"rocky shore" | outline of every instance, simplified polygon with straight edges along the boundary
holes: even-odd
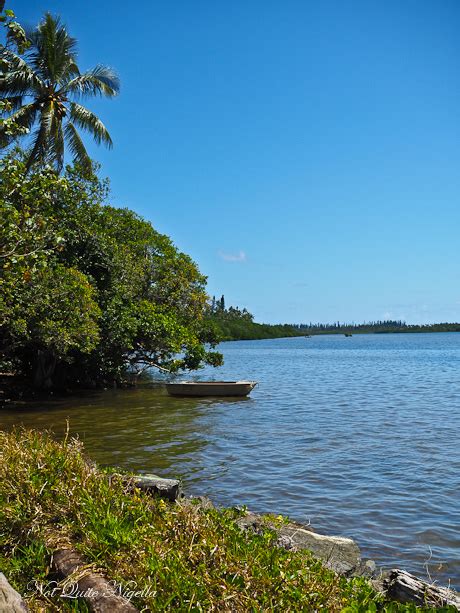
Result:
[[[319,534],[309,525],[287,520],[281,516],[270,514],[258,514],[245,509],[244,514],[235,521],[242,530],[251,531],[256,534],[261,534],[268,529],[274,531],[277,536],[276,545],[287,550],[308,550],[328,568],[345,577],[362,577],[368,579],[374,589],[382,593],[386,598],[404,603],[411,603],[437,608],[452,607],[460,612],[460,594],[449,588],[430,583],[400,569],[385,570],[378,567],[373,560],[362,558],[359,546],[352,538]],[[136,487],[183,505],[187,500],[178,480],[161,478],[156,475],[148,474],[136,477]],[[205,508],[214,507],[212,501],[206,497],[192,498]]]
[[[398,568],[383,572],[370,560],[363,559],[358,545],[351,538],[318,534],[311,526],[291,521],[279,515],[254,513],[244,508],[216,508],[207,497],[185,497],[179,481],[146,474],[136,476],[100,468],[85,455],[80,440],[67,438],[59,443],[46,433],[20,429],[12,433],[0,432],[0,613],[9,613],[68,610],[107,613],[166,610],[183,611],[195,610],[237,613],[248,610],[315,611],[362,613],[369,611],[404,613],[435,610],[460,611],[460,596],[453,591],[424,581]]]

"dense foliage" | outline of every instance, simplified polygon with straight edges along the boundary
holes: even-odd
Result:
[[[10,100],[3,92],[3,86],[6,73],[11,65],[5,57],[9,52],[22,54],[27,50],[30,45],[25,32],[21,25],[16,21],[14,12],[10,9],[4,10],[4,0],[0,0],[0,24],[2,25],[5,36],[5,44],[0,44],[0,134],[2,135],[0,142],[7,143],[20,136],[28,133],[28,129],[16,121],[14,117],[10,116],[14,106],[14,99]]]
[[[209,310],[209,320],[217,329],[222,340],[250,340],[274,338],[280,338],[305,335],[304,333],[294,326],[289,324],[282,324],[276,325],[255,323],[253,320],[253,315],[245,309],[240,310],[238,307],[225,308],[225,299],[223,295],[218,301],[213,297]]]
[[[168,237],[160,234],[147,222],[131,211],[106,205],[107,185],[94,175],[82,174],[78,167],[69,167],[61,178],[48,166],[29,175],[20,155],[6,157],[0,164],[0,348],[2,356],[17,371],[33,376],[36,385],[43,386],[122,380],[127,370],[138,373],[145,367],[153,365],[173,371],[183,368],[195,369],[204,363],[219,364],[222,356],[206,348],[205,343],[216,344],[212,326],[204,318],[206,307],[205,279],[190,258],[177,250]]]

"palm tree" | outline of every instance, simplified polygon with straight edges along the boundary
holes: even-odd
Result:
[[[85,170],[91,170],[91,162],[77,128],[87,130],[98,144],[103,143],[111,148],[112,140],[105,126],[96,115],[76,101],[86,97],[97,96],[113,97],[119,92],[119,79],[111,68],[99,65],[87,72],[81,73],[76,62],[76,40],[70,36],[59,18],[47,13],[34,30],[26,32],[31,45],[22,56],[3,45],[0,50],[0,59],[8,67],[0,76],[0,100],[8,103],[11,112],[10,119],[29,132],[35,127],[27,154],[26,165],[28,171],[34,164],[51,164],[59,173],[63,167],[65,146],[71,152],[74,161],[82,165]],[[0,149],[8,146],[14,138],[0,125]]]

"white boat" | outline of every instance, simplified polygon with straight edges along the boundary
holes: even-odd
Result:
[[[172,383],[167,383],[166,388],[169,394],[173,396],[192,396],[196,397],[213,396],[227,396],[225,397],[236,396],[242,397],[248,395],[257,384],[255,381],[205,381],[199,382],[183,381]]]

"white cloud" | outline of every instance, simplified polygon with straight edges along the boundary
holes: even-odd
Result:
[[[398,311],[393,311],[387,310],[389,311],[385,311],[381,317],[382,320],[386,321],[390,320],[397,321],[406,321],[407,324],[407,317],[403,314],[396,312]]]
[[[246,253],[241,250],[237,253],[226,253],[222,251],[219,251],[218,254],[223,261],[234,262],[245,262],[246,260]]]

